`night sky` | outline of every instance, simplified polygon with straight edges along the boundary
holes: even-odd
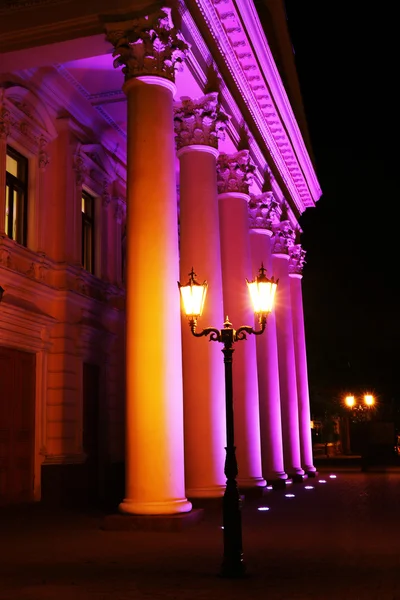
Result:
[[[308,359],[311,396],[317,392],[338,397],[347,392],[373,391],[381,401],[400,400],[396,376],[400,370],[398,344],[400,340],[398,264],[399,240],[397,217],[399,193],[396,183],[399,153],[395,146],[399,106],[395,89],[397,72],[395,18],[387,3],[377,3],[375,12],[370,10],[367,3],[336,0],[286,0],[287,15],[318,175],[323,194],[315,209],[308,209],[301,219],[303,245],[307,252],[307,264],[304,270],[303,287]]]

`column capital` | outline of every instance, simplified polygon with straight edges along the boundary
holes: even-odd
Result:
[[[306,251],[302,248],[301,244],[294,244],[289,250],[289,274],[292,275],[302,276],[304,266],[306,263],[305,256],[306,258]]]
[[[272,190],[258,195],[250,194],[250,201],[248,205],[249,215],[249,227],[252,229],[264,229],[272,232],[273,226],[279,224],[279,218],[277,210],[279,205],[274,196]]]
[[[219,139],[224,139],[226,126],[230,118],[222,108],[218,100],[218,92],[212,92],[193,100],[188,97],[181,97],[181,102],[177,104],[174,109],[175,114],[174,119],[177,148],[179,150],[184,147],[195,145],[205,145],[217,149]]]
[[[217,161],[217,182],[219,194],[228,193],[243,193],[248,195],[249,191],[249,187],[252,183],[255,167],[251,162],[249,151],[246,149],[231,155],[221,154]]]
[[[165,7],[153,13],[127,21],[111,23],[106,24],[106,38],[114,47],[113,57],[116,57],[113,64],[115,68],[121,67],[125,77],[125,81],[140,76],[153,75],[163,77],[174,82],[176,70],[180,69],[189,49],[188,45],[174,24],[171,15],[171,8]]]
[[[272,238],[272,250],[273,254],[281,254],[289,256],[289,252],[294,243],[295,237],[295,232],[291,225],[289,220],[283,220],[277,225],[272,228],[274,232]]]

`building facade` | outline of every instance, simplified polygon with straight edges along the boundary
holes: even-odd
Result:
[[[224,488],[225,404],[223,361],[218,345],[195,339],[181,315],[177,280],[186,281],[192,268],[210,285],[202,323],[220,328],[227,314],[235,326],[255,323],[244,280],[256,274],[261,264],[279,280],[275,312],[269,316],[266,333],[237,346],[234,361],[235,428],[240,488],[260,487],[314,474],[312,453],[301,282],[305,253],[301,246],[298,219],[321,195],[312,159],[282,2],[254,3],[250,0],[196,0],[160,4],[123,0],[79,3],[75,0],[17,0],[0,7],[0,282],[4,292],[0,307],[0,503],[53,499],[57,501],[116,497],[122,512],[137,514],[170,514],[190,511],[190,498],[221,496]]]

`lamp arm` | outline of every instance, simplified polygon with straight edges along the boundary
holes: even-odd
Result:
[[[220,342],[221,341],[221,337],[220,330],[216,329],[217,328],[210,327],[206,328],[199,332],[196,332],[197,322],[197,320],[190,320],[189,324],[192,334],[196,337],[210,336],[209,342],[210,341],[216,341]]]
[[[263,319],[260,324],[260,329],[258,330],[253,330],[255,329],[249,326],[242,326],[237,329],[235,333],[235,337],[234,341],[238,341],[242,340],[247,339],[246,333],[247,334],[260,335],[265,331],[266,327],[266,319]]]

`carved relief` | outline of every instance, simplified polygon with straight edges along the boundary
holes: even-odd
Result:
[[[122,71],[125,76],[125,80],[142,75],[156,75],[174,81],[176,70],[180,69],[187,53],[189,48],[173,23],[170,8],[163,9],[144,17],[138,18],[126,23],[126,28],[121,29],[121,23],[106,25],[107,39],[114,47],[113,57],[117,57],[113,62],[115,68],[122,66]]]
[[[4,247],[1,251],[0,259],[2,265],[8,268],[12,268],[12,261],[10,252],[5,248]]]
[[[277,225],[273,227],[274,233],[272,239],[272,252],[276,254],[289,254],[289,249],[293,246],[295,238],[295,232],[292,227],[289,220],[283,220]]]
[[[289,255],[290,255],[289,262],[289,273],[294,274],[302,274],[304,266],[306,263],[305,256],[306,258],[306,251],[302,248],[301,244],[295,244],[290,248]]]
[[[81,186],[84,182],[86,176],[87,168],[83,157],[79,149],[74,156],[74,164],[73,168],[76,174],[76,182],[78,186]]]
[[[115,201],[114,214],[116,219],[119,224],[121,224],[126,214],[126,205],[125,201],[120,198],[115,198],[114,201]]]
[[[218,139],[224,139],[226,126],[230,118],[223,110],[218,100],[218,92],[213,92],[207,94],[199,99],[193,100],[187,97],[181,97],[181,103],[175,107],[175,116],[174,120],[177,145],[177,149],[190,145],[200,144],[218,148]]]
[[[46,150],[47,145],[47,141],[42,135],[39,140],[39,147],[38,158],[39,168],[44,171],[49,163],[49,156]]]
[[[0,88],[0,139],[6,139],[10,135],[11,125],[11,120],[10,113],[4,105],[3,103],[4,97],[4,88]]]
[[[102,199],[102,203],[104,208],[108,208],[109,205],[111,201],[110,184],[108,180],[104,180],[103,183]]]
[[[243,150],[232,155],[221,154],[217,161],[217,182],[219,194],[233,192],[249,194],[249,187],[252,183],[255,166],[251,164],[250,154],[248,150]]]
[[[266,229],[272,231],[273,226],[276,226],[279,222],[279,218],[277,210],[279,203],[275,200],[273,192],[266,192],[257,196],[251,194],[249,205],[248,203],[249,217],[249,228]]]

